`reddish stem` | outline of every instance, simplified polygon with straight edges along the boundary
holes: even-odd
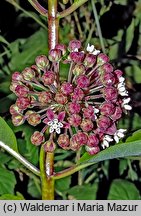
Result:
[[[58,1],[56,0],[48,0],[48,39],[49,49],[53,49],[58,42],[58,35],[59,19],[57,17],[57,5]]]

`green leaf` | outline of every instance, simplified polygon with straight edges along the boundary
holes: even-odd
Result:
[[[21,154],[29,160],[32,164],[37,165],[38,163],[39,156],[38,158],[38,156],[39,148],[31,143],[30,138],[31,140],[31,135],[33,134],[35,129],[28,125],[22,125],[18,127],[13,127],[14,132],[23,132],[23,136],[24,140],[18,140],[21,142],[18,142],[19,150],[20,154]]]
[[[141,129],[139,130],[138,130],[133,133],[132,134],[132,135],[127,138],[126,141],[127,142],[133,142],[131,141],[141,140]]]
[[[0,164],[4,164],[8,162],[12,157],[8,154],[4,152],[0,152]]]
[[[121,158],[133,156],[140,156],[141,154],[141,140],[136,140],[136,141],[124,143],[120,143],[110,147],[104,150],[103,150],[97,154],[93,156],[92,156],[87,153],[86,153],[82,156],[78,162],[79,163],[97,163],[101,161],[108,160],[108,159]]]
[[[71,176],[66,177],[61,179],[56,180],[55,185],[55,187],[58,191],[63,192],[69,189],[71,182]]]
[[[7,96],[2,98],[1,100],[0,98],[0,113],[6,113],[9,109],[10,105],[14,102],[12,101],[15,101],[16,97],[13,93],[8,95]]]
[[[0,118],[0,141],[4,142],[4,143],[17,152],[18,152],[17,145],[17,143],[15,135],[12,130],[6,122],[1,116]]]
[[[20,44],[20,40],[19,39],[16,41],[10,44],[10,48],[12,53],[12,57],[10,62],[9,65],[10,69],[13,71],[19,70],[23,70],[25,67],[30,66],[33,64],[37,55],[46,54],[47,54],[47,33],[45,30],[41,29],[40,30],[36,32],[28,38],[25,40],[23,44]],[[16,50],[15,48],[16,45]]]
[[[133,80],[137,83],[141,83],[141,70],[140,66],[134,65],[132,65],[125,68],[125,70],[127,75]]]
[[[140,199],[139,191],[138,190],[134,184],[126,180],[117,179],[112,182],[108,196],[108,200],[136,200]]]
[[[98,185],[96,184],[92,185],[88,184],[87,185],[79,186],[75,186],[68,190],[69,197],[71,194],[71,199],[82,200],[94,200],[96,199],[96,195],[98,187]]]
[[[1,197],[0,195],[0,200],[25,200],[22,194],[18,192],[16,192],[16,195],[8,194],[3,194]]]
[[[135,19],[133,18],[131,23],[127,29],[126,32],[126,44],[125,48],[126,52],[128,52],[132,44],[133,38],[134,40],[134,35],[135,23]]]
[[[32,197],[40,199],[41,197],[41,190],[40,181],[38,181],[35,179],[29,179],[27,191]]]
[[[5,194],[14,194],[14,190],[16,183],[16,179],[14,173],[5,169],[5,168],[0,167],[0,195]]]
[[[121,161],[120,159],[119,168],[119,172],[121,176],[128,167],[128,163],[127,160],[123,159]]]
[[[117,4],[123,5],[127,5],[128,1],[129,0],[115,0],[114,3]]]

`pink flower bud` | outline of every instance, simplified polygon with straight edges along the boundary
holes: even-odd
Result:
[[[122,71],[117,69],[117,70],[114,71],[115,75],[116,73],[117,78],[120,78],[123,74],[123,72]]]
[[[54,152],[56,147],[55,142],[54,144],[53,140],[49,140],[45,142],[43,146],[46,153],[47,152]]]
[[[40,92],[38,95],[38,101],[42,103],[43,104],[51,103],[52,99],[52,94],[49,92]]]
[[[77,40],[73,40],[69,42],[69,47],[68,47],[70,51],[75,51],[76,49],[80,49],[81,47],[81,42]]]
[[[15,126],[19,126],[23,124],[25,120],[23,115],[17,113],[17,114],[12,115],[12,122]]]
[[[94,147],[98,146],[99,142],[99,141],[98,137],[94,134],[90,134],[88,137],[88,140],[87,145],[90,147]]]
[[[39,146],[41,144],[45,141],[45,137],[44,137],[43,133],[39,132],[40,131],[35,131],[33,135],[31,136],[31,140],[32,144],[35,144],[33,145]]]
[[[79,126],[81,123],[81,118],[78,114],[74,114],[72,115],[68,118],[68,122],[71,123],[69,124],[75,127]]]
[[[84,60],[84,65],[87,67],[92,67],[96,62],[96,56],[92,54],[88,53],[90,54],[87,54]]]
[[[21,112],[23,110],[19,109],[19,107],[15,104],[14,104],[10,106],[10,112],[13,116],[13,114],[17,114]]]
[[[116,88],[112,87],[107,87],[104,89],[105,99],[108,101],[116,101],[118,96],[118,92]]]
[[[45,55],[40,55],[42,56],[37,56],[35,60],[37,67],[41,70],[45,70],[47,67],[49,63],[49,61]]]
[[[72,135],[74,136],[70,139],[70,149],[74,151],[76,151],[80,148],[80,144],[75,140],[77,140],[76,135]]]
[[[82,64],[76,64],[73,69],[73,74],[77,76],[78,76],[84,73],[86,69],[84,65]]]
[[[30,114],[29,115],[27,119],[28,123],[33,126],[36,126],[41,123],[41,118],[39,114],[35,112],[34,112]]]
[[[81,107],[80,104],[73,102],[68,104],[68,109],[71,114],[75,114],[80,112]]]
[[[69,95],[73,92],[73,88],[72,84],[68,83],[69,82],[64,82],[61,86],[61,92],[65,95]]]
[[[72,96],[72,100],[75,101],[81,101],[83,99],[84,95],[84,94],[83,90],[77,87],[74,89],[74,92]]]
[[[84,132],[88,132],[92,130],[94,125],[93,124],[91,120],[89,119],[83,119],[81,125],[80,126]]]
[[[60,60],[61,58],[61,50],[57,49],[53,49],[49,51],[49,60],[53,62],[56,62]]]
[[[30,81],[35,77],[35,73],[33,69],[32,71],[32,69],[28,67],[26,68],[22,71],[22,75],[24,79],[25,80]]]
[[[54,99],[55,99],[55,100],[58,104],[62,104],[63,105],[67,103],[68,101],[67,97],[60,92],[57,92]]]
[[[100,150],[101,149],[97,146],[95,147],[91,147],[87,146],[85,148],[87,152],[91,155],[93,155],[97,154]]]
[[[58,139],[58,141],[57,141],[59,146],[64,149],[67,150],[70,144],[69,136],[66,134],[61,134]]]
[[[89,86],[90,82],[89,77],[88,79],[86,75],[79,75],[76,80],[76,83],[79,88],[87,88]]]
[[[94,119],[94,109],[90,104],[88,107],[83,109],[83,114],[84,118],[93,119]]]
[[[102,116],[102,114],[98,120],[97,124],[101,132],[102,130],[102,132],[106,131],[107,128],[110,127],[112,122],[110,118],[105,116]]]
[[[106,63],[102,65],[99,69],[102,73],[112,73],[113,71],[113,67],[110,63]]]
[[[24,110],[28,108],[30,104],[30,99],[25,97],[21,97],[17,99],[16,104],[19,108],[20,109]]]
[[[99,65],[103,65],[105,63],[109,62],[110,60],[108,56],[102,53],[100,53],[97,57],[97,64]]]
[[[12,75],[12,81],[22,81],[23,78],[21,73],[18,72],[14,72]]]
[[[17,87],[15,89],[15,93],[18,97],[22,96],[23,97],[27,97],[29,92],[29,89],[26,87],[22,85],[17,85]]]
[[[114,135],[117,130],[115,123],[114,123],[106,130],[106,134],[110,135]]]
[[[113,86],[111,85],[115,84],[116,79],[115,79],[114,75],[110,73],[105,73],[107,74],[103,74],[103,76],[101,78],[102,83],[106,86]]]
[[[122,109],[121,108],[117,106],[115,109],[115,111],[113,115],[111,115],[112,120],[115,121],[121,118],[122,114]]]
[[[76,141],[81,145],[86,145],[88,140],[88,137],[86,133],[79,131],[78,131],[76,135]]]
[[[17,82],[13,81],[10,86],[10,90],[15,93],[15,91],[16,87],[19,85],[19,82]],[[21,82],[20,81],[20,83],[21,83]]]
[[[100,108],[102,116],[103,115],[112,115],[115,111],[115,107],[112,103],[108,102],[104,102]]]
[[[71,52],[70,55],[71,60],[75,62],[76,63],[81,63],[84,59],[84,55],[85,57],[84,53],[80,52]]]
[[[54,83],[55,79],[55,73],[51,71],[47,71],[47,73],[46,71],[42,77],[42,80],[45,86],[48,85],[50,85]]]
[[[63,44],[57,44],[55,47],[55,49],[61,50],[63,55],[66,53],[66,46]]]

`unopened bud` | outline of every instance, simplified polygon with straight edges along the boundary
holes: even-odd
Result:
[[[19,114],[15,114],[13,115],[12,116],[12,122],[15,126],[19,126],[23,124],[25,120],[23,115]]]
[[[53,140],[49,140],[45,142],[43,146],[46,153],[47,152],[54,152],[56,147],[55,142],[54,144]]]
[[[38,146],[44,142],[45,141],[45,137],[44,137],[43,133],[39,132],[40,131],[35,131],[33,135],[31,137],[31,141],[34,145]]]
[[[60,60],[61,58],[61,50],[57,49],[52,49],[51,51],[50,49],[49,56],[49,60],[52,62],[56,62]]]
[[[33,69],[32,71],[32,69],[28,67],[26,68],[22,71],[23,78],[28,81],[30,81],[35,77],[35,73]]]
[[[45,55],[40,55],[42,56],[37,56],[35,60],[37,67],[41,70],[45,70],[47,67],[49,63],[49,61]]]

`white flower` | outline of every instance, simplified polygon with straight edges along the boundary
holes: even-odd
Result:
[[[109,142],[112,142],[113,140],[113,138],[111,136],[107,135],[106,134],[103,140],[103,143],[101,145],[104,150],[106,148],[109,147]]]
[[[98,55],[100,52],[100,50],[96,50],[94,46],[95,45],[91,45],[88,43],[86,50],[90,53],[94,55]]]
[[[116,142],[117,144],[119,142],[120,138],[123,138],[124,136],[124,132],[126,132],[126,129],[120,129],[116,131],[114,135],[114,139]]]
[[[124,83],[125,79],[125,78],[121,76],[120,78],[119,76],[119,83],[117,87],[118,89],[119,94],[122,96],[128,96],[128,92],[125,87],[125,81]]]
[[[59,133],[60,135],[61,129],[59,129],[63,127],[63,124],[60,122],[58,122],[58,119],[54,119],[54,120],[48,122],[47,124],[50,126],[49,131],[51,133],[55,131],[58,135]]]
[[[122,103],[122,107],[126,110],[131,110],[133,108],[127,103],[129,103],[131,99],[129,98],[124,98]]]
[[[97,118],[97,114],[99,113],[99,109],[98,109],[93,106],[95,117],[96,120]]]

